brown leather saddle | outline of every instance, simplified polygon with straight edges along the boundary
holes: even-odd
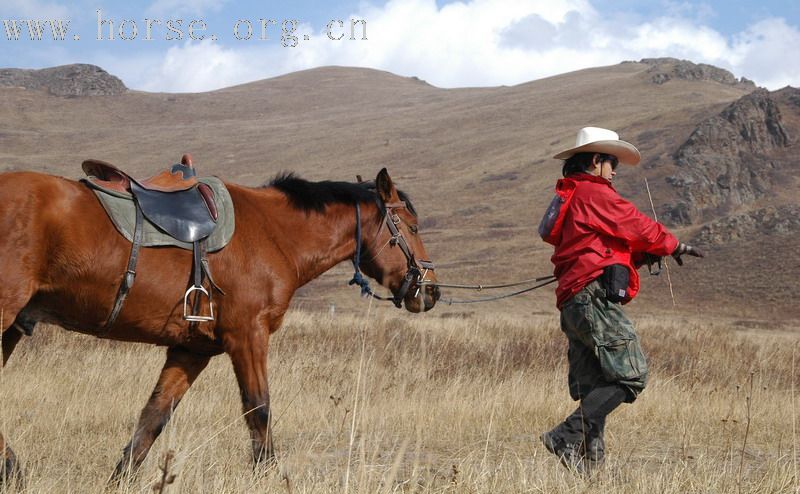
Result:
[[[137,180],[112,164],[97,160],[85,160],[82,167],[87,176],[87,180],[99,188],[130,195],[135,205],[136,221],[127,271],[120,286],[114,306],[105,327],[109,329],[116,319],[135,278],[135,270],[141,245],[144,218],[161,230],[179,241],[193,243],[193,283],[184,294],[184,319],[191,322],[212,321],[214,317],[210,292],[202,285],[203,277],[207,275],[212,287],[216,287],[210,274],[205,243],[216,227],[218,212],[211,187],[198,181],[191,157],[187,154],[183,156],[181,162],[147,179]],[[203,294],[208,301],[209,315],[201,315],[200,304]],[[194,293],[193,302],[190,309],[190,296]]]
[[[133,195],[143,208],[145,217],[178,240],[192,242],[212,232],[218,217],[218,212],[211,187],[198,181],[191,157],[189,154],[183,156],[181,163],[173,165],[168,169],[147,179],[137,180],[114,165],[100,160],[87,160],[83,162],[82,167],[87,176],[87,180],[104,189]]]

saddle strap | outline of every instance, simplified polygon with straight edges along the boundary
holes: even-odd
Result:
[[[207,256],[206,238],[193,242],[193,284],[186,293],[185,297],[194,291],[195,295],[192,305],[191,314],[187,317],[186,307],[187,299],[184,300],[184,318],[188,320],[193,324],[199,322],[213,320],[213,308],[211,308],[213,290],[215,289],[224,295],[224,291],[220,289],[212,277]],[[210,309],[210,316],[201,316],[200,313],[202,294],[207,296]],[[204,278],[208,278],[210,286],[207,292],[202,286]]]
[[[225,293],[216,283],[212,275],[208,259],[208,253],[207,244],[208,238],[205,238],[193,243],[193,280],[194,286],[201,286],[204,279],[205,278],[209,279],[210,289],[214,289],[224,295]]]
[[[211,289],[212,288],[224,295],[225,293],[216,283],[212,275],[208,259],[207,238],[193,242],[193,278],[194,286],[201,286],[202,282],[206,277],[209,281]]]
[[[202,286],[203,276],[203,262],[205,259],[205,241],[193,241],[193,287],[198,287]],[[199,315],[201,300],[200,292],[196,292],[195,295],[192,307],[192,315],[196,316]],[[211,303],[211,292],[209,292],[209,306]]]
[[[202,262],[206,260],[205,245],[205,239],[193,242],[193,280],[194,286],[201,286],[203,279],[203,270],[204,264]]]
[[[114,323],[120,313],[128,294],[134,283],[139,252],[142,242],[144,226],[143,212],[138,202],[135,198],[133,200],[136,214],[135,221],[134,234],[132,240],[132,245],[126,272],[121,283],[110,315],[103,329],[103,333],[107,332]]]

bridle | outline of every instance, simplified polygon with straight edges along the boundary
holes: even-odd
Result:
[[[392,236],[386,244],[393,246],[398,246],[406,257],[407,263],[407,270],[400,288],[391,298],[379,296],[372,291],[367,280],[360,271],[360,263],[362,254],[361,221],[360,205],[356,202],[356,249],[353,260],[354,270],[354,275],[348,285],[358,285],[361,289],[362,296],[369,296],[378,300],[392,301],[397,308],[401,308],[403,299],[405,298],[415,281],[417,285],[418,295],[428,273],[435,270],[433,262],[416,258],[399,228],[401,220],[395,210],[408,207],[404,201],[384,204],[385,212],[385,225]],[[383,229],[383,225],[375,237],[379,236]]]

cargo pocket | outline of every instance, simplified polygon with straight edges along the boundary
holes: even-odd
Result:
[[[561,330],[566,333],[568,337],[579,340],[588,345],[591,341],[593,329],[593,313],[591,305],[592,302],[590,294],[584,292],[580,292],[566,303],[561,312]]]
[[[630,381],[638,381],[645,378],[647,371],[646,360],[637,340],[632,337],[620,337],[597,345],[597,353],[604,376],[609,382]]]

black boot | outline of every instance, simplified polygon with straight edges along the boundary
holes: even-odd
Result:
[[[540,438],[548,451],[558,457],[562,464],[566,467],[579,473],[583,474],[585,470],[582,435],[571,433],[565,423],[561,423],[553,429],[542,434]]]
[[[609,384],[594,389],[582,400],[581,407],[583,411],[585,424],[585,454],[592,466],[600,466],[604,460],[605,456],[604,432],[606,421],[606,417],[624,401],[627,395],[626,389],[617,384]]]
[[[605,426],[605,416],[601,419],[595,420],[590,425],[585,444],[585,452],[587,460],[598,465],[602,464],[604,460],[605,454],[604,430]]]
[[[608,384],[594,389],[581,401],[580,406],[560,424],[550,431],[542,434],[541,439],[549,451],[559,457],[564,465],[581,473],[588,473],[592,467],[596,467],[603,463],[605,455],[604,432],[606,416],[621,404],[627,395],[624,388],[617,384]]]
[[[547,449],[559,458],[564,466],[581,474],[585,473],[584,455],[585,456],[584,447],[587,430],[582,409],[579,407],[560,424],[551,430],[542,434],[541,439]]]

